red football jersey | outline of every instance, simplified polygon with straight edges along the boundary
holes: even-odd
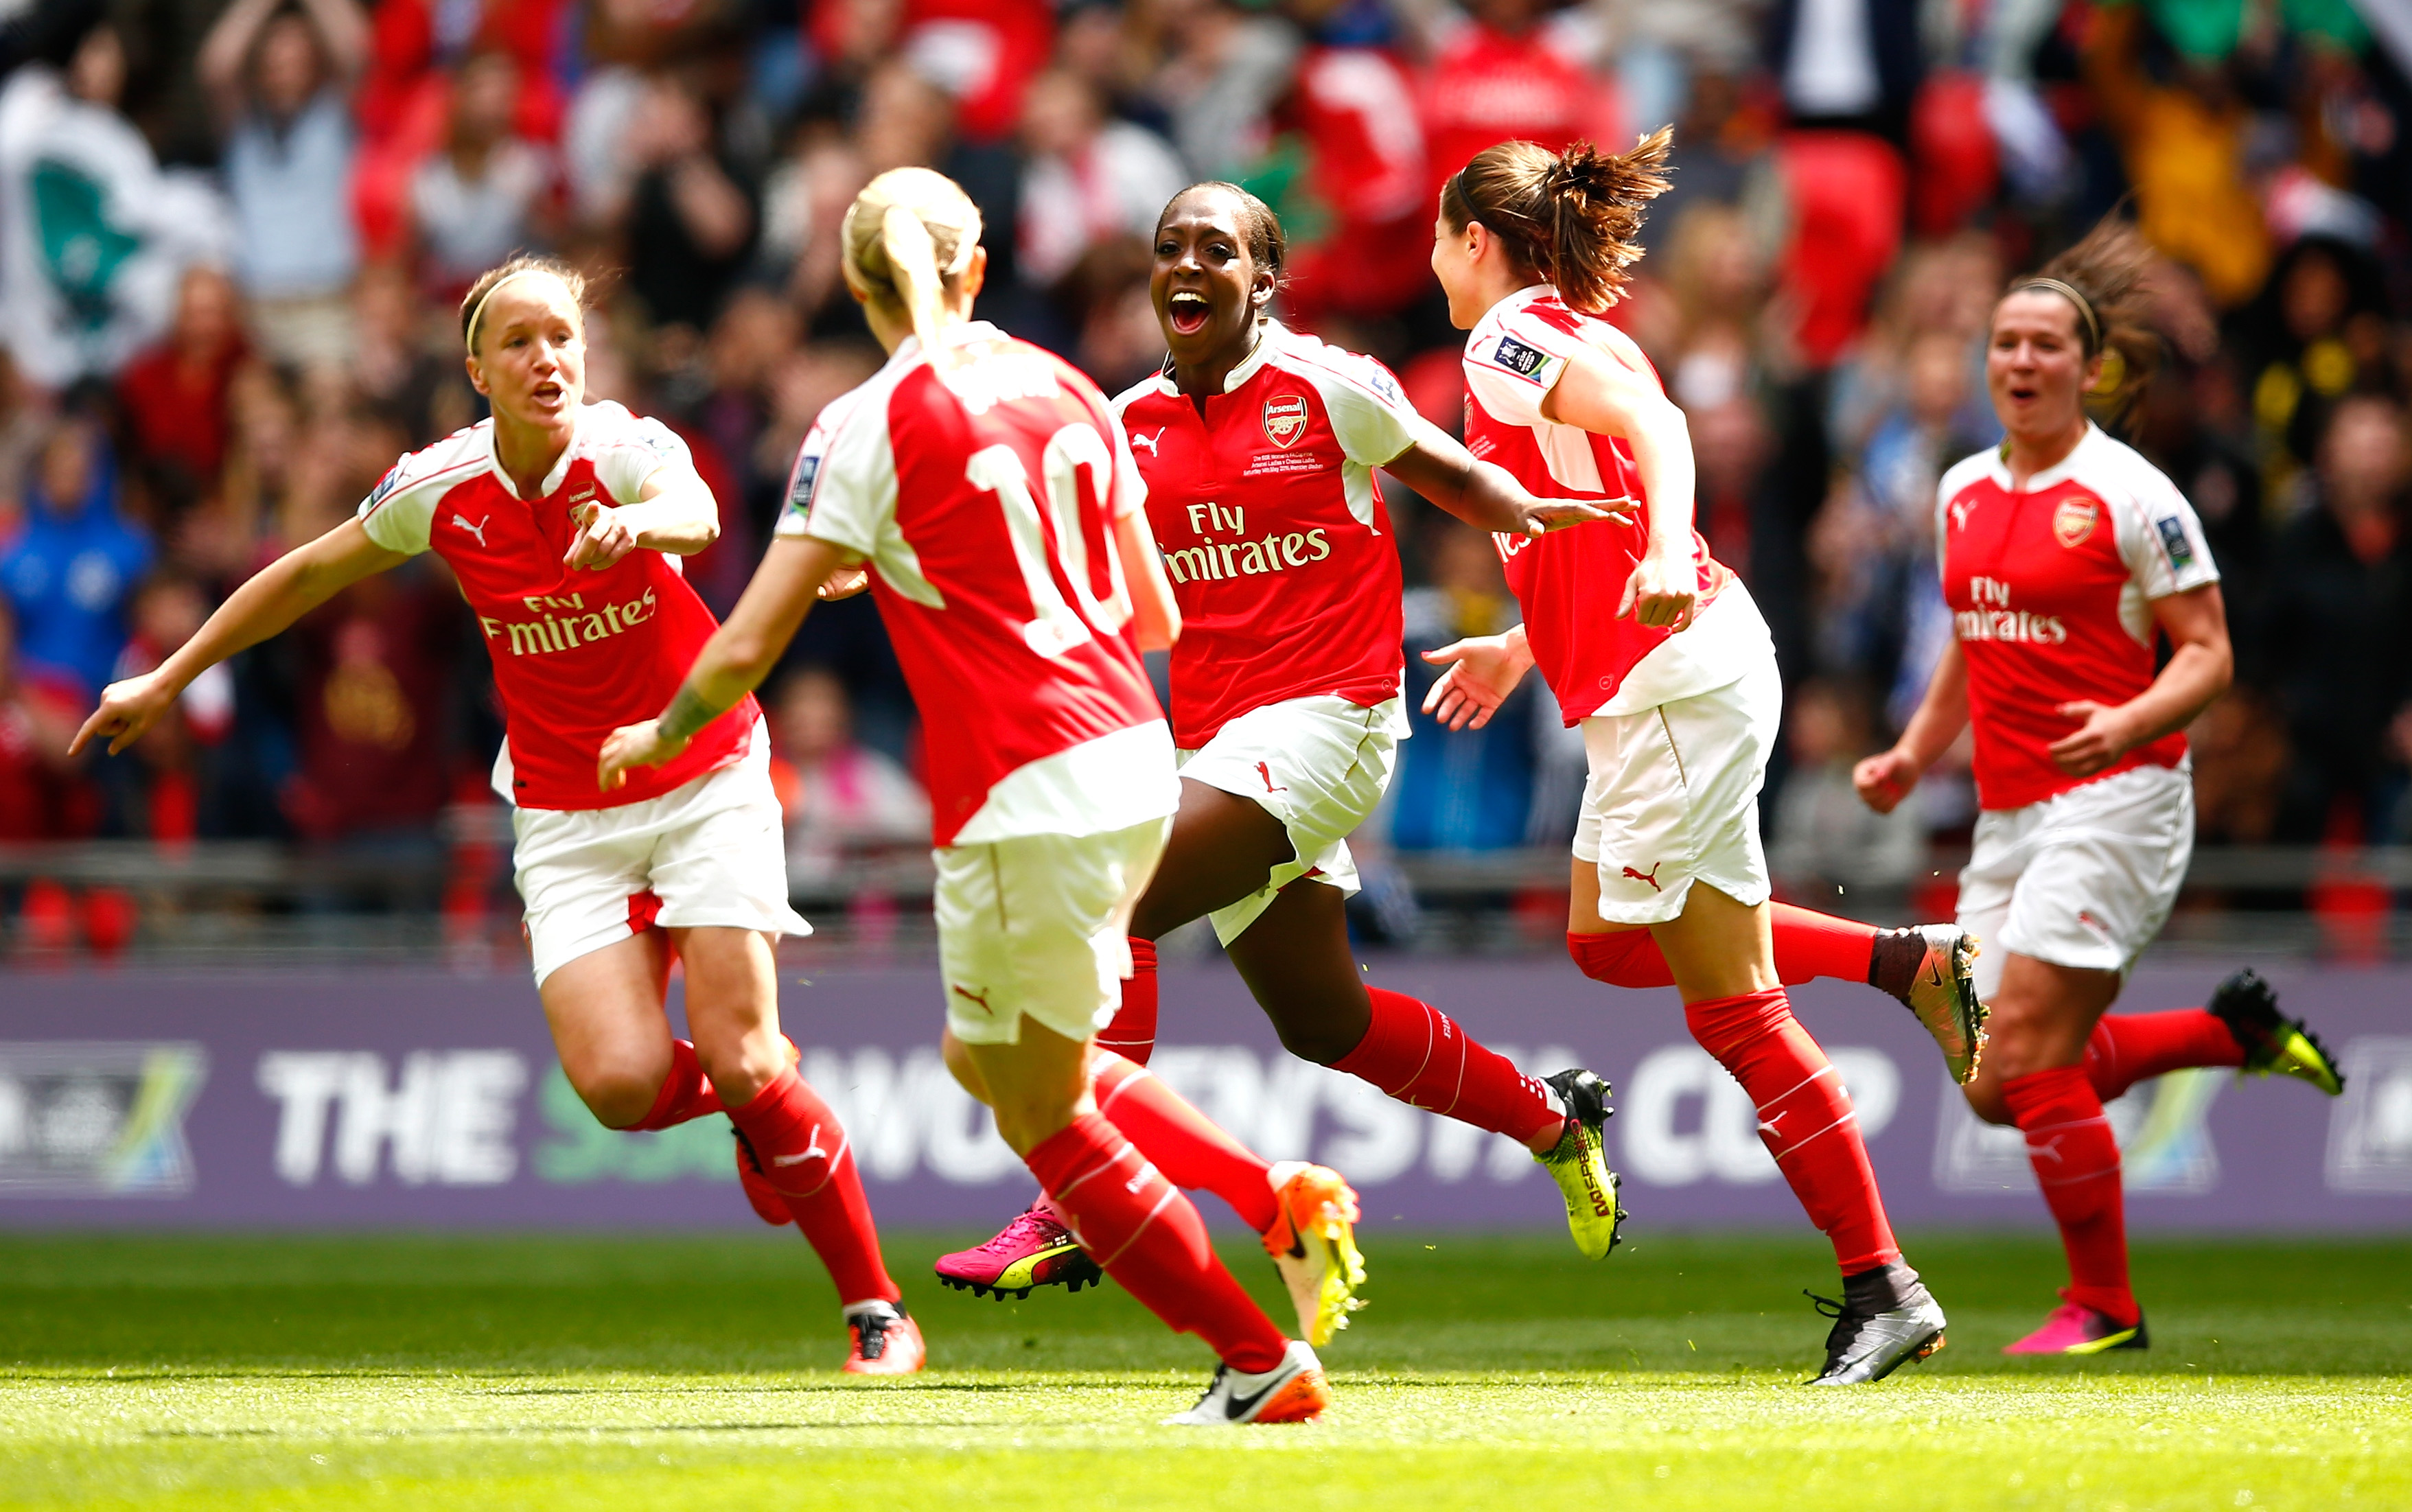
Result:
[[[1532,493],[1547,497],[1642,499],[1641,507],[1623,520],[1594,522],[1536,537],[1495,536],[1508,580],[1522,607],[1529,646],[1569,726],[1592,714],[1630,712],[1728,684],[1748,669],[1748,658],[1767,638],[1763,622],[1696,530],[1692,535],[1700,604],[1693,624],[1678,635],[1617,614],[1630,576],[1648,543],[1649,505],[1625,442],[1544,418],[1539,406],[1579,346],[1589,345],[1612,360],[1656,377],[1644,355],[1604,319],[1570,311],[1547,286],[1534,286],[1500,301],[1477,325],[1465,346],[1467,445],[1475,456],[1507,469]]]
[[[1182,609],[1184,630],[1171,658],[1172,733],[1182,750],[1198,750],[1235,716],[1289,698],[1331,694],[1369,709],[1401,694],[1403,668],[1402,569],[1374,469],[1402,454],[1428,427],[1382,365],[1269,321],[1257,349],[1227,376],[1226,391],[1199,404],[1159,374],[1113,402],[1146,483],[1148,516]]]
[[[1144,491],[1105,399],[1089,380],[1052,354],[975,321],[949,334],[949,364],[934,369],[917,340],[904,343],[878,374],[826,407],[801,450],[778,535],[823,539],[868,559],[875,598],[925,723],[934,843],[943,846],[1042,833],[1086,835],[1171,814],[1179,800],[1169,734],[1127,625],[1132,613],[1113,536],[1113,522],[1141,509]]]
[[[2136,766],[2177,767],[2187,754],[2182,731],[2135,748],[2105,771],[2084,778],[2071,776],[2052,762],[2047,748],[2080,727],[2058,706],[2080,699],[2118,706],[2143,693],[2155,678],[2156,630],[2150,601],[2219,580],[2195,512],[2167,477],[2131,448],[2091,426],[2070,456],[2018,491],[1998,450],[1978,453],[1953,467],[1939,483],[1936,530],[1944,593],[1967,668],[1977,787],[1984,810],[2014,810]]]
[[[678,557],[639,549],[607,569],[567,571],[561,565],[577,529],[572,514],[590,503],[632,504],[648,478],[665,467],[692,465],[685,445],[660,423],[607,402],[581,406],[573,439],[535,501],[522,500],[495,460],[491,418],[399,461],[360,507],[362,527],[378,545],[408,554],[433,550],[449,565],[482,630],[506,715],[507,740],[494,771],[497,790],[520,807],[572,811],[614,807],[659,796],[744,755],[759,712],[750,696],[702,729],[680,757],[658,768],[631,771],[623,788],[599,791],[595,774],[602,742],[614,728],[655,716],[673,696],[718,624],[683,578]]]

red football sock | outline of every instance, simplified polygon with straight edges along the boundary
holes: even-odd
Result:
[[[744,1105],[728,1110],[730,1121],[751,1144],[767,1182],[784,1198],[799,1226],[830,1272],[843,1304],[900,1299],[901,1293],[885,1270],[875,1228],[848,1141],[835,1116],[790,1065]]]
[[[1195,1208],[1103,1114],[1085,1114],[1033,1149],[1024,1159],[1069,1227],[1103,1270],[1176,1332],[1195,1332],[1231,1368],[1252,1373],[1272,1370],[1285,1357],[1287,1339],[1220,1264]]]
[[[2067,1299],[2105,1314],[2125,1328],[2140,1316],[2130,1287],[2125,1233],[2120,1153],[2099,1099],[2081,1067],[2069,1065],[2008,1079],[2001,1089],[2025,1141],[2046,1201],[2060,1226],[2073,1284],[2063,1294]]]
[[[2125,1094],[2135,1083],[2184,1068],[2236,1066],[2243,1064],[2243,1051],[2222,1020],[2201,1007],[2151,1013],[2107,1015],[2097,1021],[2083,1056],[2082,1068],[2098,1099],[2107,1102]]]
[[[649,1132],[666,1129],[724,1109],[703,1069],[692,1042],[673,1038],[671,1066],[650,1109],[640,1122],[624,1127],[625,1132]]]
[[[1743,995],[1686,1005],[1686,1023],[1697,1041],[1733,1074],[1758,1108],[1760,1137],[1814,1223],[1832,1241],[1840,1268],[1847,1277],[1900,1259],[1848,1094],[1821,1049],[1795,1019],[1781,987]]]
[[[1258,1234],[1272,1228],[1279,1214],[1268,1178],[1271,1164],[1245,1147],[1143,1067],[1117,1055],[1101,1051],[1093,1060],[1097,1108],[1177,1187],[1215,1192]]]
[[[1769,904],[1778,978],[1789,986],[1822,977],[1867,983],[1877,930],[1873,926],[1779,903]],[[1587,976],[1631,990],[1673,986],[1673,976],[1649,930],[1635,929],[1596,934],[1567,934],[1568,952]]]
[[[1122,1004],[1111,1022],[1096,1037],[1096,1046],[1144,1067],[1152,1053],[1157,1034],[1158,1002],[1157,955],[1155,943],[1133,937],[1128,941],[1134,967],[1132,976],[1122,984]]]
[[[1526,1143],[1537,1134],[1563,1127],[1565,1116],[1552,1094],[1537,1079],[1522,1075],[1508,1059],[1474,1041],[1449,1016],[1412,997],[1373,986],[1371,1021],[1362,1041],[1331,1066],[1375,1084],[1393,1098]]]

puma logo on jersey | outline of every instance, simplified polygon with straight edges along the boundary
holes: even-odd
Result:
[[[1260,761],[1255,764],[1255,769],[1264,783],[1268,794],[1288,791],[1287,787],[1274,785],[1268,762]]]
[[[988,1001],[989,994],[987,991],[978,993],[975,993],[962,986],[950,984],[950,991],[978,1006],[982,1012],[993,1016],[993,1011]]]
[[[1154,435],[1141,435],[1134,433],[1129,435],[1130,444],[1134,448],[1143,446],[1150,450],[1152,456],[1160,457],[1159,446],[1161,438],[1169,427],[1160,427]]]
[[[482,549],[488,546],[484,532],[491,520],[491,514],[474,524],[468,521],[463,515],[456,512],[452,515],[451,523],[478,539]]]
[[[1628,878],[1640,881],[1650,886],[1655,892],[1663,891],[1656,878],[1656,873],[1663,866],[1663,860],[1652,867],[1646,873],[1628,865],[1622,868],[1623,875]]]
[[[1949,505],[1949,509],[1954,530],[1964,530],[1969,515],[1973,512],[1978,501],[1973,498],[1956,499]]]

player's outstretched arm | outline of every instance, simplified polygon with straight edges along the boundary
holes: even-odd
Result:
[[[705,645],[669,705],[654,719],[616,729],[605,741],[598,761],[598,784],[605,792],[620,788],[631,768],[658,765],[681,754],[697,732],[760,684],[789,644],[826,580],[850,564],[849,553],[832,543],[806,536],[775,538],[729,618]]]
[[[1440,507],[1478,529],[1500,534],[1537,536],[1548,531],[1628,514],[1637,505],[1632,499],[1584,501],[1537,498],[1530,493],[1505,469],[1475,459],[1463,445],[1435,428],[1425,428],[1424,433],[1405,451],[1383,465],[1392,475]]]
[[[281,557],[239,587],[185,643],[151,672],[110,684],[68,746],[69,756],[80,755],[94,739],[108,738],[110,755],[119,754],[155,723],[194,679],[213,664],[279,633],[349,584],[406,561],[408,557],[375,543],[356,518]]]
[[[567,570],[606,568],[640,548],[679,555],[696,554],[714,543],[719,533],[716,501],[706,483],[691,465],[660,467],[645,480],[635,502],[623,506],[590,505],[563,562]]]
[[[1698,580],[1693,553],[1695,463],[1684,415],[1649,376],[1589,347],[1577,350],[1540,405],[1545,418],[1626,441],[1650,506],[1648,550],[1629,578],[1618,615],[1633,614],[1642,625],[1680,630],[1689,625],[1697,606]]]
[[[2048,747],[2053,761],[2071,776],[2089,776],[2110,766],[2129,750],[2186,727],[2226,691],[2233,679],[2233,657],[2219,585],[2211,583],[2151,601],[2155,620],[2171,643],[2173,655],[2144,692],[2124,704],[2112,706],[2083,699],[2058,705],[2058,712],[2079,723],[2079,729]]]
[[[1890,814],[1913,788],[1929,767],[1950,746],[1969,722],[1969,702],[1965,662],[1957,640],[1946,644],[1920,704],[1893,748],[1860,761],[1853,771],[1854,786],[1864,803],[1879,814]]]
[[[1447,668],[1427,692],[1420,708],[1453,730],[1484,727],[1535,663],[1521,624],[1497,636],[1468,638],[1422,653],[1423,659]]]
[[[1127,591],[1131,596],[1137,642],[1141,652],[1169,651],[1177,641],[1182,630],[1181,615],[1155,544],[1147,531],[1144,512],[1136,510],[1116,521],[1114,540]]]

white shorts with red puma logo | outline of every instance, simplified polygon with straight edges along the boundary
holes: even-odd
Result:
[[[949,1027],[960,1041],[976,1044],[1019,1044],[1022,1019],[1032,1019],[1066,1038],[1086,1039],[1110,1022],[1121,1005],[1122,984],[1133,969],[1127,933],[1134,907],[1153,876],[1172,823],[1169,815],[1115,830],[1082,835],[1037,834],[938,848],[934,906]]]
[[[1733,683],[1632,713],[1594,715],[1581,721],[1590,770],[1572,854],[1599,870],[1599,917],[1610,923],[1640,925],[1669,921],[1681,915],[1693,882],[1705,882],[1744,905],[1764,903],[1772,890],[1759,832],[1758,800],[1781,720],[1781,683],[1772,649]]]
[[[1346,840],[1379,805],[1395,767],[1397,742],[1408,732],[1404,699],[1395,697],[1367,708],[1335,696],[1314,696],[1265,705],[1228,721],[1199,750],[1176,752],[1181,776],[1257,802],[1285,826],[1295,858],[1275,867],[1258,891],[1208,916],[1219,940],[1227,945],[1245,931],[1287,885],[1307,875],[1352,895],[1360,890],[1359,875]]]

